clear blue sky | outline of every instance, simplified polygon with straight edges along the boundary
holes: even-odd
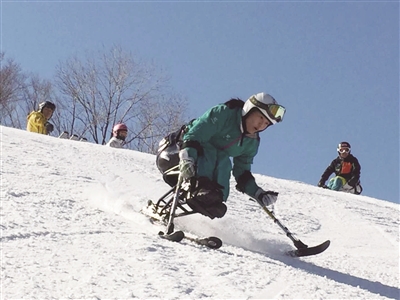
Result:
[[[316,184],[325,168],[337,156],[336,145],[343,140],[352,144],[352,152],[360,161],[362,168],[361,179],[365,195],[399,203],[399,1],[365,2],[361,1],[245,2],[177,1],[48,1],[1,1],[1,50],[20,64],[24,71],[35,73],[46,79],[52,79],[57,64],[75,54],[109,49],[116,44],[145,60],[152,61],[170,75],[172,88],[189,98],[191,114],[198,116],[210,107],[236,96],[245,100],[252,94],[264,91],[274,96],[288,110],[284,121],[262,133],[262,143],[253,168],[253,172],[276,177]]]

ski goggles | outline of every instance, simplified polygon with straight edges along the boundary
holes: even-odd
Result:
[[[350,151],[350,149],[348,148],[342,148],[337,150],[341,153],[349,153]]]
[[[250,100],[252,104],[260,109],[264,112],[266,113],[270,120],[277,122],[281,122],[283,119],[285,112],[286,108],[278,104],[266,104],[257,100],[255,97],[251,97]]]

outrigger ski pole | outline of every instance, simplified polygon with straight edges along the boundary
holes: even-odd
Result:
[[[322,252],[326,250],[330,245],[330,241],[328,240],[319,245],[313,247],[309,247],[300,240],[293,236],[293,235],[286,226],[283,225],[274,215],[273,211],[269,210],[263,202],[256,199],[250,198],[250,200],[256,201],[263,209],[274,222],[285,232],[286,236],[290,238],[297,250],[289,251],[288,254],[292,256],[298,256],[296,257],[314,255]]]

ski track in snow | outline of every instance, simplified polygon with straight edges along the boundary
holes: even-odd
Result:
[[[281,192],[274,210],[277,218],[310,247],[329,239],[332,243],[329,249],[317,256],[300,258],[287,257],[284,253],[294,247],[282,231],[256,204],[234,189],[235,181],[231,185],[231,196],[227,202],[228,212],[224,218],[213,220],[197,215],[176,219],[175,226],[191,234],[203,236],[215,235],[223,239],[224,245],[219,250],[210,250],[186,240],[176,243],[158,238],[157,233],[162,227],[152,225],[140,211],[149,199],[155,200],[170,188],[162,180],[154,163],[154,155],[38,135],[2,126],[1,243],[1,299],[75,298],[96,299],[162,298],[175,299],[188,298],[307,299],[399,299],[399,205],[367,197],[328,191],[304,184],[255,174],[257,182],[263,187]]]

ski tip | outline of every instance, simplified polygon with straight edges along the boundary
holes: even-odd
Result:
[[[312,247],[304,248],[293,250],[287,252],[287,255],[294,257],[299,257],[315,255],[323,252],[328,248],[330,244],[330,240],[326,240],[326,241],[316,246]]]
[[[320,245],[321,246],[323,246],[327,248],[329,247],[331,242],[329,241],[331,240],[327,240]]]

